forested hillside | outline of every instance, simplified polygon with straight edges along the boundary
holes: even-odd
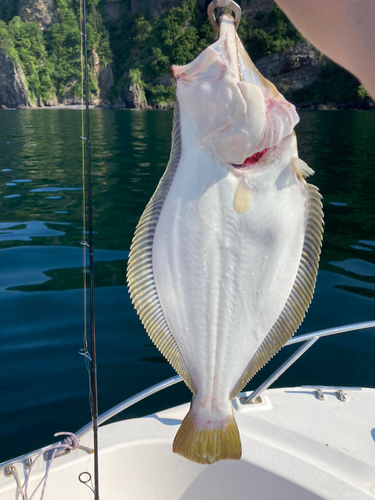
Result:
[[[215,34],[207,18],[206,9],[209,1],[200,0],[87,0],[88,8],[87,30],[90,59],[90,82],[91,100],[93,104],[120,107],[167,107],[174,99],[175,85],[170,69],[172,64],[187,64],[215,39]],[[0,106],[65,105],[79,103],[81,99],[81,11],[80,0],[0,0]],[[292,101],[305,107],[328,103],[346,107],[368,107],[372,105],[367,93],[355,78],[323,57],[303,39],[272,0],[242,0],[243,14],[238,32],[247,50],[264,75],[273,81]]]

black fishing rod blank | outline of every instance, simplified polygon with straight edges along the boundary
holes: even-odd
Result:
[[[99,481],[98,458],[98,403],[97,380],[96,346],[95,323],[94,283],[94,254],[93,231],[93,214],[92,191],[91,159],[90,138],[89,103],[89,85],[88,62],[87,35],[86,25],[87,11],[86,0],[82,0],[83,10],[83,30],[82,30],[84,45],[84,68],[85,84],[86,124],[85,137],[86,141],[87,175],[86,181],[87,191],[88,213],[88,226],[89,242],[88,240],[89,254],[90,284],[90,346],[91,368],[91,406],[93,430],[94,466],[94,490],[95,500],[99,500]]]

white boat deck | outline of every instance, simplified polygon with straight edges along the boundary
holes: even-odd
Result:
[[[375,389],[343,389],[347,402],[341,402],[337,396],[337,388],[322,388],[324,401],[317,399],[314,387],[266,390],[261,404],[242,405],[238,398],[234,401],[235,415],[240,431],[244,455],[240,461],[224,461],[208,466],[198,465],[172,453],[172,442],[179,424],[189,409],[188,404],[177,407],[139,419],[127,420],[103,426],[99,430],[99,444],[100,498],[108,500],[197,500],[210,498],[225,500],[237,497],[257,500],[326,499],[355,500],[375,499]],[[73,500],[93,498],[93,492],[77,478],[81,472],[88,471],[93,477],[93,456],[81,450],[75,450],[68,454],[55,458],[51,467],[45,493],[44,500]],[[28,498],[40,499],[46,464],[41,456],[33,468],[28,488]],[[22,498],[14,473],[8,477],[3,470],[0,477],[0,500],[18,500]],[[24,484],[25,463],[15,464],[20,484]],[[88,433],[80,441],[89,447],[91,437]]]

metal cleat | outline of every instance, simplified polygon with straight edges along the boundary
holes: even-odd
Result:
[[[247,397],[243,397],[239,398],[240,403],[243,404],[259,404],[263,403],[261,396],[258,396],[253,399],[249,400],[251,398]]]
[[[13,466],[9,466],[5,468],[5,474],[8,478],[9,477],[13,475]]]
[[[325,399],[324,394],[323,394],[321,389],[316,389],[314,392],[316,396],[317,399],[321,401],[324,401]]]
[[[344,402],[346,402],[348,399],[347,395],[344,394],[342,389],[338,389],[340,390],[337,390],[336,395],[339,401]]]

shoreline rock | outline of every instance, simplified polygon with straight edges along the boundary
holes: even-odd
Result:
[[[149,107],[145,95],[143,88],[136,82],[131,78],[128,88],[124,93],[123,99],[126,108],[131,109],[148,109]]]
[[[27,88],[26,80],[20,65],[17,61],[12,60],[10,56],[6,54],[4,50],[0,49],[0,105],[5,106],[8,108],[28,107],[32,108],[33,104],[30,99]]]

